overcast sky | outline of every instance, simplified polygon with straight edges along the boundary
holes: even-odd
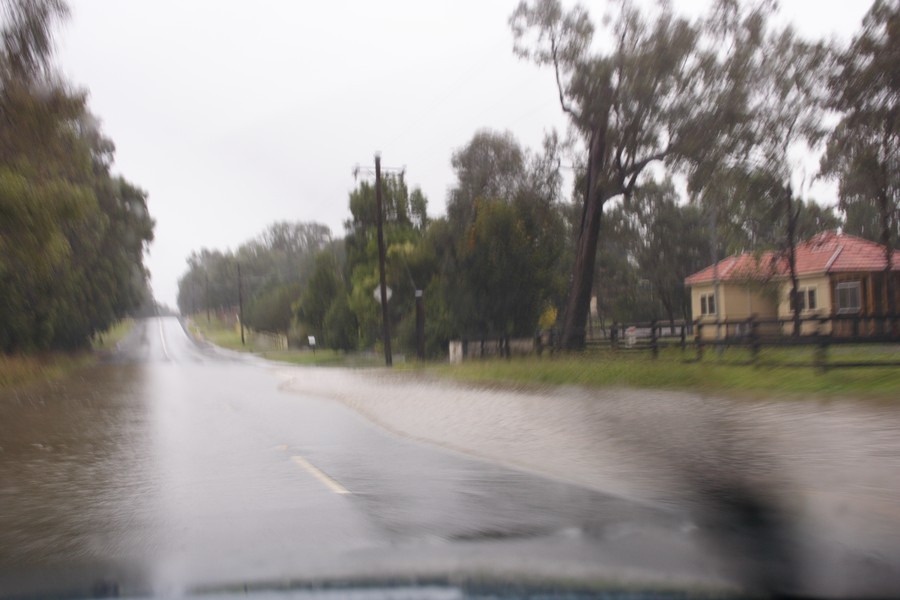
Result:
[[[371,165],[375,150],[381,151],[385,166],[406,166],[408,183],[420,186],[428,197],[432,214],[443,214],[448,187],[454,182],[449,156],[480,128],[511,130],[524,146],[538,148],[545,131],[565,129],[551,73],[515,58],[507,20],[518,0],[381,1],[320,1],[72,0],[73,16],[59,33],[58,61],[70,81],[90,91],[90,106],[117,147],[115,170],[149,192],[149,208],[158,225],[148,261],[157,300],[173,305],[188,254],[199,247],[233,249],[277,220],[319,221],[342,236],[354,164]],[[782,12],[804,35],[847,40],[858,30],[868,0],[782,0]],[[693,15],[707,4],[705,0],[674,0],[675,7]],[[585,2],[591,12],[598,17],[605,3]]]

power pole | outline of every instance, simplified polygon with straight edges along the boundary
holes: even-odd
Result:
[[[385,252],[383,228],[383,218],[381,177],[382,171],[380,153],[376,152],[375,161],[376,212],[377,234],[379,262],[380,295],[382,310],[384,349],[386,366],[392,366],[392,358],[389,310],[387,300],[387,288],[385,278]],[[354,177],[358,176],[361,170],[371,174],[370,167],[362,168],[357,165],[353,170]],[[405,167],[401,168],[385,168],[386,172],[398,173],[402,176],[405,171]]]
[[[425,323],[424,302],[423,295],[424,291],[417,289],[415,293],[416,321],[416,338],[417,356],[419,360],[425,360],[425,346],[424,329]]]
[[[243,301],[242,300],[242,284],[240,263],[237,263],[238,285],[239,309],[239,317],[241,337],[242,346],[245,345],[244,326]]]
[[[382,189],[381,182],[381,158],[380,153],[376,153],[375,158],[377,233],[379,260],[380,293],[382,313],[385,362],[388,367],[392,366],[392,359],[389,311],[387,300],[385,273],[385,253],[383,229]]]

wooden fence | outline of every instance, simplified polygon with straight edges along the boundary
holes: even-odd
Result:
[[[821,369],[851,367],[900,366],[900,360],[861,360],[828,362],[829,348],[833,346],[900,345],[900,318],[893,316],[879,316],[839,315],[826,317],[804,317],[795,322],[792,318],[703,321],[683,322],[653,321],[641,323],[614,323],[608,328],[600,328],[596,335],[587,339],[586,346],[596,348],[606,347],[618,351],[648,351],[656,358],[661,348],[677,346],[684,352],[693,350],[693,356],[685,359],[695,361],[702,360],[706,351],[711,348],[720,353],[727,348],[744,348],[750,350],[750,358],[742,364],[761,365],[760,352],[763,348],[813,347],[815,351],[813,363],[778,363],[787,366],[814,366]],[[795,329],[799,331],[800,335],[794,335]]]

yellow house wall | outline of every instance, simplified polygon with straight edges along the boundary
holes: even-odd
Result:
[[[691,311],[692,319],[695,320],[701,319],[704,321],[715,321],[715,316],[701,316],[701,312],[700,299],[701,295],[713,293],[714,289],[712,285],[691,287]]]
[[[721,283],[719,287],[718,304],[718,316],[720,320],[739,321],[748,319],[751,315],[761,319],[771,319],[776,317],[776,308],[773,302],[759,293],[743,285],[731,283]],[[716,315],[700,315],[700,295],[714,293],[714,286],[710,284],[691,288],[692,315],[695,321],[699,319],[704,324],[701,335],[705,339],[716,339]],[[723,324],[719,329],[719,336],[726,336],[726,328]],[[728,335],[734,335],[733,326],[728,327]]]
[[[816,310],[805,310],[801,312],[801,318],[822,317],[829,317],[832,313],[832,288],[830,278],[826,275],[819,275],[815,276],[806,276],[798,278],[798,287],[802,289],[810,287],[816,287]],[[778,318],[789,320],[794,317],[790,307],[790,300],[791,283],[789,279],[781,284],[779,294]],[[801,335],[808,335],[818,332],[825,334],[830,333],[831,324],[827,323],[821,326],[814,322],[804,322],[801,326]],[[784,327],[784,334],[790,334],[793,330],[793,324],[787,323]]]

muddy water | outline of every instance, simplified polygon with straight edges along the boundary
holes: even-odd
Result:
[[[74,577],[80,570],[128,572],[139,578],[143,563],[133,559],[160,544],[154,534],[159,517],[154,508],[158,487],[150,417],[151,407],[147,400],[143,369],[133,365],[100,365],[70,379],[0,395],[0,565],[7,570],[18,570],[27,580],[28,572],[39,573],[44,566],[58,566]],[[135,536],[110,535],[110,528],[126,528],[139,533]],[[100,576],[92,585],[103,585]]]
[[[638,570],[640,580],[731,582],[829,596],[887,596],[900,587],[900,414],[894,405],[843,401],[743,401],[664,392],[564,389],[521,391],[465,387],[382,372],[286,368],[232,357],[191,343],[175,320],[142,322],[112,362],[85,370],[67,380],[0,395],[0,597],[42,590],[86,596],[121,593],[178,594],[195,585],[321,577],[448,572],[546,573],[605,579]],[[321,482],[323,473],[352,492],[343,496]],[[320,474],[298,467],[296,456],[320,469]]]
[[[465,386],[402,375],[340,373],[325,369],[313,373],[284,369],[281,374],[291,388],[330,395],[396,433],[641,502],[689,510],[700,526],[738,536],[738,553],[755,552],[741,543],[756,536],[737,522],[746,516],[750,530],[770,530],[778,538],[759,551],[764,553],[781,544],[789,544],[791,568],[811,593],[825,595],[884,594],[886,590],[900,589],[900,404],[852,400],[782,399],[765,400],[733,399],[674,392],[617,389],[601,390],[568,389],[526,390]],[[748,498],[757,505],[741,505]]]

